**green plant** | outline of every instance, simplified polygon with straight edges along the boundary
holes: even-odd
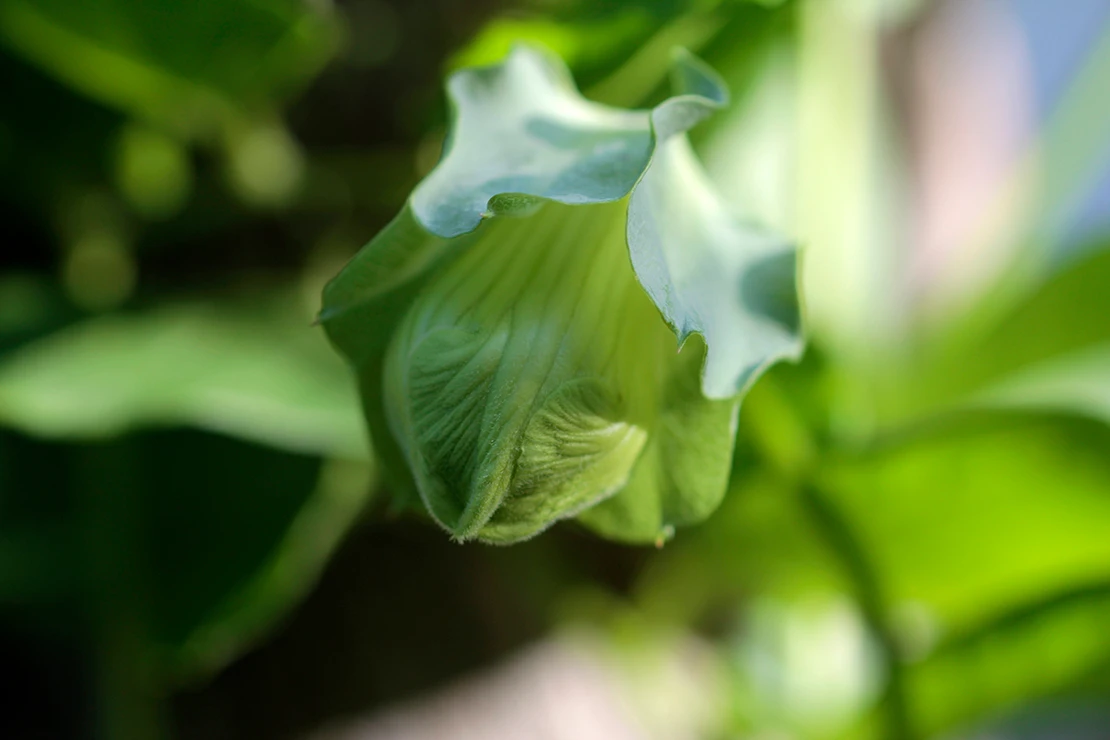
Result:
[[[1073,240],[1065,223],[1105,159],[1106,38],[1098,42],[1009,187],[1040,184],[1009,217],[1009,258],[938,313],[910,292],[911,130],[890,94],[916,34],[938,8],[817,1],[668,0],[465,3],[416,0],[353,3],[13,0],[0,8],[0,65],[8,102],[0,113],[0,237],[6,249],[0,296],[0,677],[18,699],[0,715],[4,737],[297,737],[334,717],[413,697],[567,626],[588,630],[599,653],[620,655],[643,690],[669,646],[694,644],[711,669],[697,673],[693,694],[710,698],[700,737],[783,734],[807,740],[944,737],[995,718],[1063,734],[1079,722],[1099,728],[1110,693],[1109,300],[1110,256],[1104,224]],[[663,711],[670,695],[648,694],[640,704]]]

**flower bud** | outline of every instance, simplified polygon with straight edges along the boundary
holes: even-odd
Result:
[[[677,60],[683,92],[651,111],[622,111],[587,102],[575,92],[564,69],[537,52],[518,48],[502,66],[458,73],[448,85],[457,112],[448,150],[396,220],[360,252],[326,290],[321,318],[332,340],[359,372],[368,421],[397,495],[411,501],[416,493],[433,518],[456,538],[505,543],[528,538],[559,520],[575,515],[602,534],[627,541],[661,541],[678,526],[702,520],[717,506],[727,487],[740,394],[775,359],[797,355],[801,348],[792,251],[788,244],[734,221],[710,187],[682,133],[725,99],[715,77],[687,54]]]

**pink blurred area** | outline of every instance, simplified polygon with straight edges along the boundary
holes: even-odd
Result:
[[[576,740],[693,740],[705,735],[718,712],[713,704],[714,674],[696,643],[683,641],[660,660],[632,670],[614,661],[614,652],[600,638],[578,635],[552,638],[535,645],[507,661],[432,694],[363,719],[356,719],[313,734],[309,740]],[[652,706],[644,708],[645,698]]]
[[[909,109],[915,204],[912,222],[911,282],[919,293],[968,289],[1003,262],[1012,246],[1002,233],[1020,217],[1022,174],[1033,139],[1033,94],[1025,40],[1008,4],[1002,0],[949,0],[936,4],[916,30],[908,54]]]
[[[1059,4],[1012,0],[939,0],[927,4],[909,28],[897,34],[892,44],[895,60],[889,84],[903,111],[902,129],[909,160],[908,281],[916,300],[926,311],[953,303],[955,308],[1018,258],[1040,249],[1050,262],[1081,247],[1083,221],[1110,222],[1104,201],[1110,192],[1110,147],[1079,156],[1083,138],[1106,142],[1107,135],[1091,130],[1101,124],[1067,107],[1101,40],[1110,17],[1110,5],[1102,0],[1081,0]],[[1061,187],[1060,171],[1067,171],[1067,188]]]

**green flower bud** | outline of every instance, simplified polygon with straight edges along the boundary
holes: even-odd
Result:
[[[459,539],[517,542],[571,515],[609,537],[632,541],[662,541],[678,526],[702,520],[717,506],[727,486],[740,395],[764,367],[801,350],[792,251],[786,243],[739,224],[727,214],[705,178],[682,132],[724,101],[717,79],[687,54],[677,58],[681,94],[651,111],[622,111],[587,102],[575,91],[564,68],[533,50],[517,49],[502,66],[459,72],[448,85],[457,114],[444,159],[417,189],[402,214],[363,249],[325,291],[322,321],[333,342],[352,362],[359,374],[367,417],[396,494],[411,501],[415,491],[434,519]]]

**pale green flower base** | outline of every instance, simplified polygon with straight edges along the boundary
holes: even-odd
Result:
[[[734,401],[705,401],[698,383],[704,352],[696,340],[680,354],[673,334],[638,283],[629,260],[624,234],[627,201],[587,206],[545,205],[536,216],[494,218],[478,228],[475,242],[456,261],[429,281],[402,321],[386,356],[385,387],[397,390],[386,398],[386,415],[431,513],[461,540],[517,541],[616,493],[632,481],[625,494],[585,519],[603,532],[636,540],[660,538],[675,525],[704,517],[723,496],[730,458]],[[639,508],[632,503],[646,496],[656,505]]]

